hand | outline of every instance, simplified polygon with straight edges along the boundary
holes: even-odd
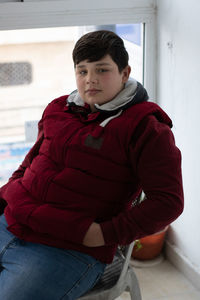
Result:
[[[91,224],[83,240],[83,245],[89,247],[96,247],[105,245],[105,243],[103,235],[101,228],[99,224],[94,222],[94,223]]]

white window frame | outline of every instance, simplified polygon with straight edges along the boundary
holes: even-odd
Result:
[[[7,2],[0,3],[0,30],[26,29],[31,28],[59,27],[68,26],[97,25],[109,24],[145,23],[144,54],[144,84],[150,96],[151,100],[155,101],[156,97],[156,32],[155,28],[156,8],[156,0],[103,0],[99,1],[91,0],[67,0],[63,1],[49,0],[25,0],[22,2],[9,1]]]

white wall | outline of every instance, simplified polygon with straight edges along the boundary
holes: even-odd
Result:
[[[177,248],[194,267],[199,273],[200,259],[200,159],[200,60],[200,0],[157,0],[158,18],[158,80],[158,88],[157,92],[158,96],[158,103],[168,112],[172,119],[174,124],[173,129],[178,147],[182,150],[182,161],[185,201],[185,209],[183,214],[178,220],[174,222],[168,238],[171,244],[174,244]]]

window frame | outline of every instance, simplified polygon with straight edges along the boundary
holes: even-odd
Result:
[[[22,2],[12,2],[8,2],[0,3],[0,30],[9,30],[20,29],[54,27],[73,26],[92,25],[117,24],[126,24],[141,23],[145,24],[144,45],[144,58],[143,62],[144,68],[144,85],[148,92],[151,100],[155,102],[156,96],[156,20],[156,0],[109,0],[111,1],[103,0],[99,1],[89,0],[67,0],[63,1],[43,0],[25,0]]]

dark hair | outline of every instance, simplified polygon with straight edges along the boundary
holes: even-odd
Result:
[[[79,39],[75,45],[72,55],[73,56],[74,66],[75,66],[84,60],[88,60],[90,62],[98,61],[106,55],[109,54],[113,60],[117,65],[120,73],[128,64],[129,57],[124,45],[123,41],[118,35],[111,31],[103,30],[98,31],[90,32],[84,35]]]

